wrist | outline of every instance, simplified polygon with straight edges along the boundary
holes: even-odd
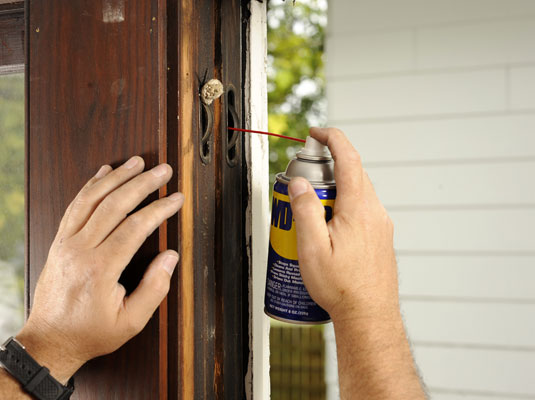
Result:
[[[396,290],[386,290],[378,288],[374,288],[368,291],[360,290],[358,294],[347,295],[345,299],[329,309],[328,311],[334,324],[347,322],[368,324],[376,322],[381,323],[387,321],[393,322],[396,321],[402,321],[399,300]],[[379,295],[377,293],[388,293]]]
[[[66,345],[60,343],[56,340],[53,340],[46,335],[25,326],[16,337],[17,341],[25,347],[27,353],[36,360],[36,362],[50,370],[50,375],[65,386],[69,380],[74,374],[85,362],[72,357],[66,350]]]

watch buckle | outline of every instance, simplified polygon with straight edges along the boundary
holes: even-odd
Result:
[[[25,350],[25,346],[20,343],[14,336],[13,336],[9,338],[1,345],[0,346],[0,351],[6,351],[6,348],[12,340]]]

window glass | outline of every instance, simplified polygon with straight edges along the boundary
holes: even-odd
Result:
[[[23,74],[0,75],[0,278],[0,341],[16,333],[22,326],[24,319],[24,81]]]

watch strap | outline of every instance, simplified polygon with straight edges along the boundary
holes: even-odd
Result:
[[[27,353],[23,345],[18,342],[15,338],[11,337],[0,347],[0,362],[7,371],[21,384],[25,391],[29,393],[39,400],[64,400],[69,399],[74,390],[74,383],[72,377],[67,386],[63,385],[50,375],[48,368],[42,366]]]

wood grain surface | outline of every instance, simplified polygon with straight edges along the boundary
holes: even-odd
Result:
[[[237,132],[227,130],[228,126],[244,128],[240,122],[244,120],[243,93],[244,71],[242,67],[242,39],[241,9],[231,2],[221,1],[221,59],[222,77],[226,90],[223,100],[222,114],[222,122],[218,130],[220,141],[218,147],[221,154],[219,164],[221,169],[218,178],[219,195],[218,244],[218,254],[216,266],[217,325],[216,336],[218,341],[216,363],[220,366],[223,389],[217,392],[221,399],[245,399],[243,381],[245,376],[248,356],[248,335],[244,334],[248,329],[248,262],[244,247],[245,227],[244,211],[247,205],[245,201],[246,186],[245,181],[246,173],[242,142],[243,135]]]
[[[165,134],[165,84],[165,36],[160,28],[159,10],[165,10],[165,2],[160,0],[101,0],[97,1],[87,0],[57,1],[31,0],[29,4],[28,41],[28,90],[27,187],[29,263],[28,267],[29,303],[39,274],[46,261],[47,253],[64,210],[85,182],[106,162],[116,166],[135,154],[141,155],[149,168],[164,160]],[[167,386],[165,374],[160,374],[160,362],[167,353],[160,340],[160,319],[164,317],[161,312],[155,314],[141,334],[113,354],[91,361],[78,372],[76,379],[75,399],[160,399],[160,386]],[[130,292],[136,286],[147,265],[160,249],[159,236],[157,232],[149,238],[124,272],[121,281]],[[145,203],[158,197],[155,192]]]
[[[124,273],[122,281],[130,291],[134,288],[151,258],[165,248],[177,249],[181,256],[168,296],[142,333],[113,354],[90,362],[77,375],[76,399],[244,399],[244,381],[248,355],[248,263],[245,255],[244,214],[247,203],[244,191],[245,166],[243,162],[241,138],[230,138],[227,123],[238,127],[243,118],[242,6],[241,1],[205,0],[85,0],[59,1],[29,0],[28,5],[28,98],[27,143],[28,305],[63,211],[82,185],[105,163],[119,164],[135,153],[144,156],[148,168],[160,162],[168,162],[176,173],[160,196],[179,190],[186,194],[183,209],[150,237]],[[199,93],[204,83],[213,78],[221,79],[227,92],[211,105],[202,108]],[[210,133],[205,122],[208,114],[213,122]],[[202,149],[201,137],[210,137]],[[210,155],[201,159],[201,150]],[[237,144],[229,149],[229,139]],[[230,151],[233,162],[227,160]]]

